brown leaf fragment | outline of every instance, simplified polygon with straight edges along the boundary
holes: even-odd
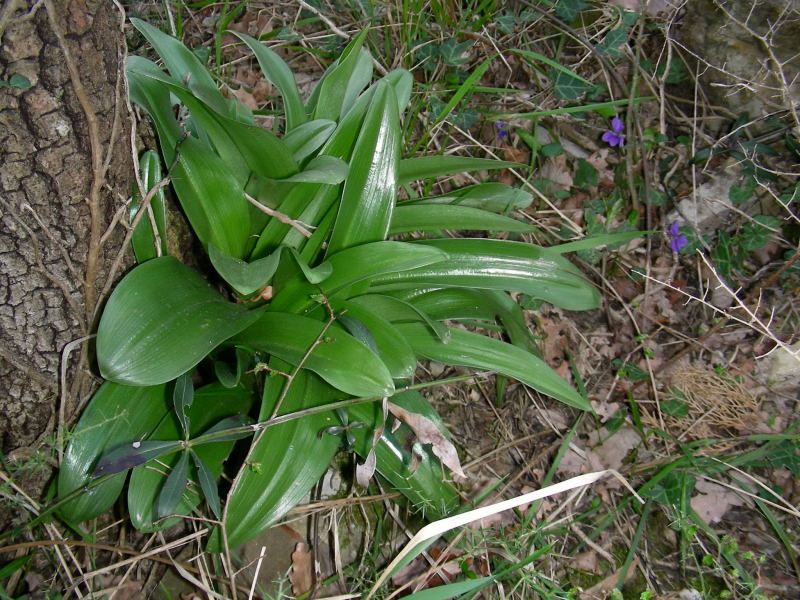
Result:
[[[392,403],[388,403],[389,410],[393,416],[408,425],[422,444],[431,444],[433,452],[446,467],[459,477],[467,478],[461,467],[457,452],[453,444],[446,438],[433,421],[419,414],[410,412]]]
[[[313,556],[307,544],[301,542],[296,545],[295,550],[291,555],[292,565],[291,571],[289,578],[292,585],[292,591],[295,596],[303,594],[312,589],[314,581],[313,562]]]
[[[713,524],[721,521],[724,516],[730,508],[743,505],[742,499],[733,491],[723,486],[704,480],[699,480],[695,489],[700,493],[692,498],[690,502],[692,508],[706,523]]]

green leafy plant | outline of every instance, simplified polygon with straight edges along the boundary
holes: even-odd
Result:
[[[437,413],[409,382],[420,358],[500,373],[578,409],[591,410],[589,403],[539,358],[521,310],[509,291],[572,310],[594,309],[600,303],[597,289],[562,255],[576,247],[544,248],[523,242],[439,237],[442,230],[532,231],[530,227],[501,213],[530,204],[531,195],[498,183],[482,183],[428,198],[411,193],[411,183],[468,170],[485,170],[511,166],[503,161],[451,156],[402,157],[402,115],[412,92],[412,75],[399,69],[373,83],[372,60],[364,46],[365,32],[353,39],[306,100],[301,99],[291,71],[278,55],[255,39],[236,33],[256,56],[265,77],[279,90],[284,105],[281,136],[258,125],[245,105],[224,97],[199,58],[179,42],[142,21],[133,20],[168,69],[135,55],[127,63],[131,99],[152,118],[174,192],[215,271],[206,278],[165,253],[166,213],[158,189],[158,162],[151,153],[143,161],[144,189],[135,199],[132,215],[137,264],[118,285],[107,302],[97,330],[97,363],[106,383],[96,392],[70,438],[58,480],[59,515],[71,523],[93,518],[110,507],[122,491],[127,471],[132,470],[127,503],[133,525],[146,532],[164,528],[206,501],[216,529],[209,542],[211,550],[240,544],[273,524],[302,499],[326,469],[343,440],[427,517],[442,517],[456,509],[459,497],[436,456],[418,443],[410,426],[390,427],[387,406],[396,414],[414,413],[440,424]],[[506,341],[451,326],[460,320],[501,329]],[[252,437],[242,459],[231,452],[238,440]],[[221,498],[217,480],[225,469],[232,481]],[[387,238],[422,232],[406,242]]]

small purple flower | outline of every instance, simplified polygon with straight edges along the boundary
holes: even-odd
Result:
[[[498,143],[501,143],[509,137],[508,124],[503,121],[497,121],[495,125],[496,129],[496,134]]]
[[[673,222],[666,231],[670,240],[670,246],[673,252],[677,253],[688,244],[688,239],[684,235],[680,234],[679,222]]]
[[[625,142],[624,136],[622,133],[624,129],[624,123],[620,118],[614,117],[611,122],[611,130],[605,132],[602,136],[602,140],[606,142],[612,147],[616,146],[623,147]]]

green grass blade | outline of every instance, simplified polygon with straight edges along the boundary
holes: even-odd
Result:
[[[473,89],[490,65],[494,57],[490,57],[485,60],[473,70],[470,74],[454,93],[430,125],[426,128],[426,132],[415,145],[411,151],[411,155],[417,152],[420,148],[424,146],[428,139],[431,131],[448,116],[463,99],[467,94],[471,93]]]
[[[522,210],[531,204],[533,197],[529,192],[500,183],[484,183],[458,189],[441,196],[429,197],[404,202],[399,206],[430,205],[454,205],[491,211],[497,213],[508,213],[514,210]]]

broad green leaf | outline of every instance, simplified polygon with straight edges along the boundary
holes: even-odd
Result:
[[[313,112],[313,119],[326,119],[337,120],[347,112],[356,96],[370,81],[372,74],[372,66],[369,54],[361,49],[367,33],[366,28],[355,38],[350,42],[341,55],[325,73],[313,91],[307,106],[308,112]]]
[[[164,386],[142,387],[130,387],[107,382],[99,388],[90,401],[74,429],[68,436],[68,443],[58,475],[58,495],[63,498],[88,483],[92,478],[91,474],[98,459],[109,448],[138,441],[148,435],[166,415],[169,409]],[[121,491],[126,477],[126,473],[120,473],[104,483],[85,492],[59,509],[59,513],[69,521],[80,522],[96,517],[111,507]]]
[[[273,51],[257,40],[245,34],[234,31],[230,31],[251,48],[256,58],[266,79],[278,89],[283,99],[286,122],[286,133],[291,132],[306,122],[308,118],[299,93],[294,76],[284,61]]]
[[[340,329],[331,329],[320,339],[325,325],[316,320],[290,313],[268,312],[262,314],[256,322],[230,339],[227,343],[247,347],[271,354],[289,363],[296,364],[312,349],[303,366],[317,374],[337,389],[354,396],[375,397],[390,395],[395,391],[390,373],[378,356],[361,343]]]
[[[532,201],[532,195],[523,190],[499,183],[483,183],[455,190],[445,195],[425,198],[404,202],[399,206],[419,205],[455,205],[492,211],[498,213],[507,213],[513,210],[520,210],[529,206]]]
[[[442,363],[494,371],[515,378],[538,391],[576,408],[591,411],[591,405],[543,361],[529,352],[507,343],[472,332],[451,328],[451,340],[445,345],[426,327],[419,324],[396,324],[397,328],[411,345],[418,356]]]
[[[334,254],[328,259],[332,272],[331,276],[323,282],[322,291],[330,297],[340,293],[350,292],[353,286],[374,277],[434,264],[447,258],[445,253],[437,249],[401,242],[383,241],[359,245]],[[268,310],[297,312],[311,305],[320,292],[320,287],[310,285],[299,276],[286,284],[283,289],[278,290],[270,305]]]
[[[297,127],[290,130],[282,139],[292,153],[294,159],[299,163],[303,161],[320,149],[330,137],[336,126],[336,122],[326,119],[320,119],[312,121],[308,121]]]
[[[161,518],[171,515],[178,505],[188,484],[189,452],[185,451],[181,453],[177,462],[172,468],[168,476],[158,497],[156,505],[156,515]]]
[[[345,316],[354,319],[364,326],[371,338],[379,355],[393,378],[398,379],[412,377],[416,368],[417,362],[413,351],[393,325],[378,312],[370,310],[368,306],[361,304],[349,302],[342,302],[337,308],[345,309],[344,315],[339,317],[340,322]]]
[[[395,198],[401,129],[393,90],[388,84],[380,83],[373,97],[363,123],[350,164],[350,172],[344,185],[338,214],[329,243],[328,255],[356,245],[385,239],[390,225]]]
[[[536,227],[517,220],[480,209],[456,205],[415,204],[398,206],[394,212],[389,232],[390,235],[415,231],[458,230],[475,230],[521,232],[529,232],[538,231]]]
[[[176,415],[181,425],[184,435],[188,438],[190,431],[190,418],[187,411],[191,406],[194,400],[194,389],[191,377],[191,373],[187,372],[180,376],[176,379],[173,394],[173,404]]]
[[[420,241],[420,245],[439,248],[448,254],[449,259],[424,267],[377,277],[371,280],[370,290],[374,293],[416,287],[469,287],[522,292],[569,310],[585,310],[599,307],[600,299],[598,291],[569,261],[540,247],[526,243],[484,239],[444,239]]]
[[[97,343],[98,364],[101,374],[109,380],[130,385],[156,385],[173,379],[197,365],[208,353],[225,340],[255,322],[259,317],[244,306],[228,302],[198,274],[171,257],[161,257],[147,262],[135,268],[120,282],[109,299],[98,326]]]
[[[131,237],[131,243],[137,262],[141,263],[158,256],[167,254],[166,235],[166,198],[162,188],[149,201],[147,212],[140,219]],[[155,151],[145,151],[139,159],[139,166],[143,187],[143,191],[145,195],[161,180],[160,158]],[[130,214],[129,219],[132,224],[140,208],[143,199],[136,185],[130,205]],[[155,231],[159,235],[157,240]]]
[[[217,356],[217,360],[214,361],[214,372],[219,382],[226,388],[235,388],[239,383],[244,373],[252,358],[251,354],[245,350],[241,349],[236,349],[234,353],[234,361],[235,365],[232,369],[224,356]]]
[[[173,77],[179,81],[188,76],[188,86],[197,93],[202,93],[204,99],[217,111],[226,115],[234,115],[231,102],[223,97],[213,79],[205,67],[194,54],[179,41],[145,22],[136,18],[131,18],[131,22],[147,39],[161,57]]]
[[[412,290],[407,293],[400,293],[401,297],[433,319],[441,320],[456,319],[480,319],[493,321],[496,317],[500,319],[512,343],[527,350],[538,354],[538,350],[530,333],[521,308],[506,292],[495,290],[459,288],[444,288],[432,290]]]
[[[522,168],[526,165],[493,159],[487,159],[449,155],[442,156],[428,156],[404,159],[399,161],[398,170],[398,181],[400,185],[419,180],[471,171],[486,170],[505,168]]]
[[[232,485],[225,508],[223,519],[229,546],[236,546],[250,539],[282,518],[288,511],[299,503],[327,469],[341,441],[338,437],[322,433],[326,428],[340,423],[334,412],[321,413],[290,421],[264,430],[254,441],[242,467]],[[283,401],[280,415],[324,404],[340,397],[340,392],[327,385],[312,373],[302,370],[297,374]],[[266,379],[260,418],[267,419],[273,411],[277,400],[281,395],[285,381],[281,376]],[[271,366],[284,371],[291,370],[291,365],[278,361],[271,361]]]
[[[309,283],[316,284],[325,280],[330,274],[332,269],[330,263],[324,263],[315,268],[311,268],[294,249],[280,246],[271,254],[261,259],[248,263],[227,255],[218,250],[214,246],[209,246],[209,256],[214,267],[221,276],[239,293],[246,296],[262,289],[268,284],[277,270],[284,250],[288,250],[299,266],[305,278]]]
[[[314,119],[330,119],[336,122],[347,112],[358,94],[366,87],[372,77],[372,62],[368,52],[362,49],[367,32],[366,28],[349,43],[340,56],[323,75],[321,80],[314,89],[309,99],[307,108],[313,110]]]
[[[247,167],[257,174],[267,178],[280,179],[290,176],[298,171],[298,166],[292,156],[288,146],[271,132],[261,127],[236,120],[218,112],[175,80],[142,59],[133,56],[128,65],[128,70],[157,81],[167,88],[185,104],[198,124],[203,128],[220,156],[240,181]]]
[[[340,159],[335,157],[324,155],[320,155],[313,158],[303,170],[289,177],[280,180],[281,183],[292,182],[301,182],[327,184],[331,185],[340,183],[345,180],[348,174],[348,165]]]
[[[171,527],[180,521],[176,518],[154,523],[154,510],[169,471],[179,460],[178,453],[135,468],[132,473],[127,496],[129,514],[134,527],[141,531],[150,532]],[[241,425],[241,413],[247,413],[253,402],[253,393],[242,386],[232,389],[225,388],[219,384],[211,384],[195,390],[195,400],[188,412],[191,422],[192,436],[208,432],[209,427],[224,418],[232,415],[238,419],[225,423],[225,428]],[[204,484],[200,471],[190,471],[189,476],[192,481],[201,485],[207,499],[210,492],[205,488],[211,483],[216,490],[216,480],[222,472],[223,464],[233,448],[233,440],[219,440],[215,442],[193,446],[191,451],[207,465],[209,481]],[[188,515],[201,501],[196,485],[192,485],[183,493],[179,504],[171,509],[170,514]],[[150,438],[167,439],[178,439],[182,437],[177,420],[169,416],[153,432]]]
[[[444,479],[444,471],[438,460],[430,453],[429,448],[421,447],[421,455],[414,455],[411,450],[416,438],[404,423],[395,431],[385,428],[376,446],[377,471],[410,501],[415,511],[421,512],[425,519],[437,519],[448,515],[457,508],[459,500],[455,487]],[[363,422],[367,428],[351,429],[356,442],[353,449],[362,457],[366,457],[371,448],[374,429],[381,425],[383,417],[381,403],[374,402],[359,404],[348,408],[350,422]],[[435,421],[440,419],[430,408],[421,410],[421,405],[427,405],[426,401],[419,402],[415,392],[405,392],[391,397],[391,402],[411,411],[416,411]]]
[[[379,314],[385,319],[391,322],[402,322],[425,323],[436,336],[444,343],[449,342],[449,332],[448,328],[430,317],[426,312],[419,307],[403,299],[391,296],[374,294],[365,294],[350,299],[351,302],[361,305]],[[431,290],[414,290],[420,293]]]

